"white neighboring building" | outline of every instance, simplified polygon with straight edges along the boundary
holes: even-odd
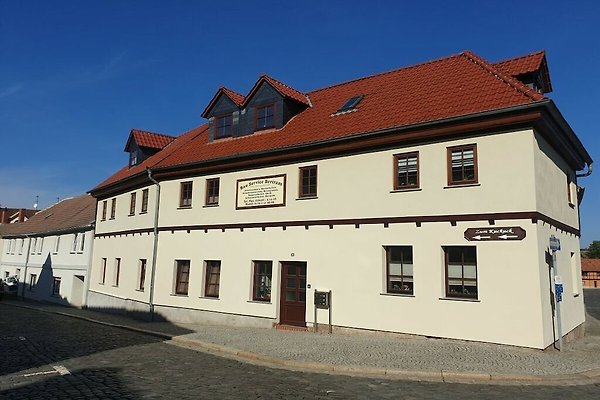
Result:
[[[0,258],[0,274],[2,278],[15,275],[19,278],[18,296],[43,301],[48,301],[78,307],[85,306],[87,290],[87,280],[92,251],[96,202],[89,194],[76,197],[66,199],[38,213],[25,222],[4,227],[2,232],[4,244]]]
[[[544,52],[492,64],[472,53],[465,53],[304,93],[263,75],[246,96],[221,87],[202,114],[209,122],[176,138],[133,130],[126,145],[130,163],[91,191],[98,204],[89,296],[89,307],[154,313],[168,319],[262,326],[287,325],[305,328],[328,322],[329,313],[334,327],[395,332],[516,345],[542,349],[554,343],[557,333],[551,294],[555,272],[564,282],[562,333],[579,333],[585,317],[580,275],[578,178],[588,170],[593,160],[552,101],[543,94],[552,91]],[[548,263],[549,236],[559,237],[562,246],[554,272]],[[313,299],[316,292],[332,292],[331,309],[316,309]]]

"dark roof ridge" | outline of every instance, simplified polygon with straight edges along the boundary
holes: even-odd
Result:
[[[307,92],[307,96],[314,93],[330,89],[336,87],[372,78],[385,75],[394,73],[403,70],[407,70],[443,61],[461,56],[462,53],[455,54],[439,58],[402,67],[386,71],[364,76],[346,81],[335,84],[329,86],[323,87]]]
[[[518,80],[494,66],[481,57],[472,52],[467,50],[460,54],[465,57],[489,72],[490,73],[496,76],[519,92],[535,101],[543,100],[547,97],[530,88]]]

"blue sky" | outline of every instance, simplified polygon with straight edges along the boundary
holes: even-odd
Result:
[[[597,94],[600,90],[600,52],[597,41],[600,36],[600,6],[598,2],[512,1],[411,2],[321,1],[202,2],[198,1],[0,1],[0,130],[2,149],[0,168],[0,206],[31,207],[37,194],[41,208],[62,198],[86,192],[128,162],[123,149],[131,127],[176,135],[204,122],[200,114],[219,86],[224,85],[245,94],[261,73],[266,73],[304,92],[358,77],[446,56],[468,49],[491,61],[546,49],[554,91],[551,96],[595,160],[600,159]],[[582,212],[582,245],[600,239],[600,166],[595,174],[579,181],[586,189]]]

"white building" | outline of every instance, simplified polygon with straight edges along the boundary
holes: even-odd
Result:
[[[63,200],[48,208],[39,212],[25,222],[8,226],[3,229],[4,248],[0,257],[0,276],[4,278],[16,275],[19,280],[18,296],[36,300],[52,302],[79,307],[85,306],[87,290],[87,279],[92,251],[96,201],[89,194]]]
[[[246,97],[221,87],[202,114],[209,122],[176,138],[134,130],[127,141],[130,163],[91,191],[98,203],[89,299],[90,307],[152,312],[166,319],[263,326],[286,325],[308,327],[331,320],[334,327],[396,332],[545,348],[558,337],[551,294],[555,272],[550,271],[548,241],[552,234],[562,241],[556,271],[564,284],[561,331],[577,333],[584,320],[579,251],[579,191],[577,171],[587,171],[593,160],[546,93],[552,91],[544,52],[491,64],[469,51],[446,58],[303,93],[263,74]],[[331,292],[331,308],[315,310],[314,292]]]

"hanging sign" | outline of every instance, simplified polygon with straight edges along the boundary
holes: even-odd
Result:
[[[520,227],[487,227],[483,228],[468,228],[464,233],[465,239],[469,241],[502,241],[523,240],[526,236],[526,231]]]

